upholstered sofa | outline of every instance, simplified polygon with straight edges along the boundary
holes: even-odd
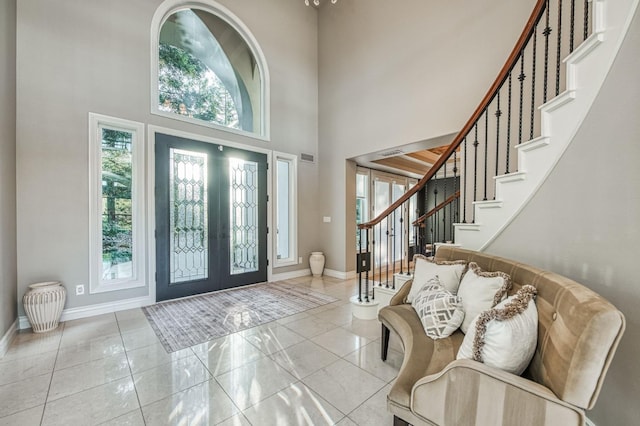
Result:
[[[537,288],[538,340],[532,360],[521,377],[469,359],[455,359],[465,335],[459,330],[446,338],[434,340],[428,337],[414,309],[405,301],[413,281],[408,281],[391,300],[390,305],[380,310],[379,317],[382,324],[382,359],[386,360],[390,333],[397,334],[404,349],[404,360],[398,375],[387,397],[388,409],[394,416],[394,424],[455,426],[472,425],[584,425],[585,411],[594,407],[606,373],[625,327],[624,316],[611,304],[593,291],[563,276],[513,261],[486,254],[443,245],[437,250],[436,260],[463,260],[475,262],[486,271],[501,271],[511,275],[513,286],[509,293],[513,293],[527,283]]]

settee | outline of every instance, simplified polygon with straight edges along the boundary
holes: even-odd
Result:
[[[508,293],[512,294],[528,283],[537,289],[536,305],[538,317],[538,338],[533,358],[523,374],[518,376],[470,359],[455,359],[465,336],[459,329],[448,337],[434,340],[428,337],[415,310],[406,301],[412,282],[408,281],[379,313],[382,329],[382,359],[386,360],[390,333],[396,333],[404,349],[404,359],[398,375],[387,397],[387,408],[394,416],[394,425],[494,425],[584,425],[586,411],[594,406],[609,366],[625,327],[624,316],[609,302],[583,285],[560,275],[496,256],[449,246],[440,246],[434,259],[443,261],[462,260],[477,263],[484,271],[501,271],[511,275],[512,287]]]

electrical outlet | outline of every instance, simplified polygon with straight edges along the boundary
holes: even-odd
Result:
[[[304,263],[303,262],[303,258],[301,257],[299,257],[298,262],[300,264]]]
[[[85,291],[85,289],[84,285],[77,285],[76,288],[76,295],[84,295]]]

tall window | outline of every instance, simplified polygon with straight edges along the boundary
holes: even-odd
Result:
[[[222,7],[211,2],[208,6],[179,7],[180,1],[167,0],[159,9],[154,20],[161,14],[157,38],[157,57],[152,68],[158,73],[152,77],[156,82],[152,90],[152,112],[173,118],[230,130],[266,136],[265,100],[266,86],[264,65],[256,45],[236,18]]]
[[[136,287],[144,285],[144,246],[142,185],[143,161],[143,134],[144,128],[143,124],[94,114],[90,114],[90,212],[91,264],[90,291],[94,293]]]
[[[292,155],[280,153],[274,153],[274,158],[275,166],[274,171],[275,175],[273,180],[275,183],[274,187],[275,203],[274,201],[276,228],[275,249],[276,259],[274,263],[275,267],[297,264],[297,211],[296,174],[296,157]]]

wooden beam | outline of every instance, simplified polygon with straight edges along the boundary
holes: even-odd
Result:
[[[405,158],[397,156],[398,157],[391,157],[372,161],[375,163],[383,165],[389,167],[417,174],[424,175],[428,171],[430,167],[428,165],[424,165]]]
[[[418,151],[413,153],[405,154],[407,155],[418,160],[423,161],[429,164],[429,165],[433,165],[438,159],[439,155],[432,152],[428,150],[424,150],[422,151]]]

